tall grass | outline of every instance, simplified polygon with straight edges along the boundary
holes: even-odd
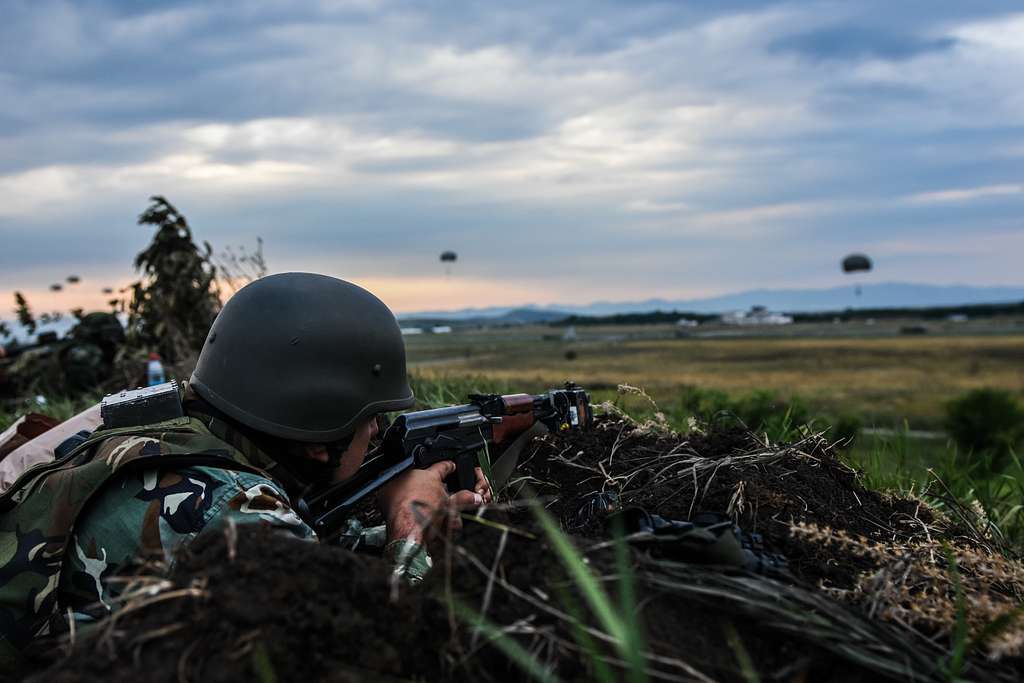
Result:
[[[1024,552],[1024,462],[1016,451],[1010,450],[1004,464],[1000,463],[989,453],[964,453],[951,440],[914,438],[906,427],[891,434],[871,439],[867,447],[860,447],[844,454],[849,463],[861,471],[865,485],[872,489],[919,496],[955,520],[969,524],[988,537],[1003,551]]]

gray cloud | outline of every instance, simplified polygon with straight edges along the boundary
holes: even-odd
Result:
[[[773,51],[792,52],[814,59],[823,60],[831,59],[856,60],[875,58],[894,60],[907,59],[928,52],[949,50],[957,44],[954,38],[945,37],[928,39],[911,33],[901,34],[879,29],[845,25],[836,25],[782,38],[770,45]]]
[[[216,3],[28,2],[13,3],[0,35],[0,222],[2,289],[70,264],[129,275],[128,260],[146,236],[133,222],[149,194],[165,193],[187,213],[200,236],[220,245],[265,238],[272,267],[314,266],[360,277],[427,278],[439,275],[434,252],[454,247],[466,256],[460,274],[510,283],[546,282],[546,287],[608,298],[721,291],[734,287],[829,283],[837,253],[900,244],[886,264],[909,279],[987,283],[1020,279],[1003,254],[1024,200],[1015,194],[972,190],[1021,183],[1024,104],[1012,77],[1024,67],[1024,51],[1013,38],[1024,24],[1011,3],[846,4],[617,2],[526,3],[499,9],[490,4],[352,1],[303,4],[263,0],[258,2]],[[985,234],[998,246],[954,261],[951,244],[985,244]],[[945,192],[978,199],[931,204],[905,198]],[[907,248],[919,239],[923,257]]]

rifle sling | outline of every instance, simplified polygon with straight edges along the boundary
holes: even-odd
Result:
[[[494,493],[496,493],[505,487],[517,467],[523,450],[535,437],[545,433],[549,433],[549,429],[541,422],[536,422],[532,427],[521,434],[491,463],[491,486]]]

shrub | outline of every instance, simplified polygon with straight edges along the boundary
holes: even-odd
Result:
[[[703,422],[711,422],[722,413],[734,414],[735,406],[727,394],[721,391],[712,389],[705,389],[694,386],[684,386],[682,391],[681,402],[684,413],[691,415]]]
[[[993,471],[999,471],[1007,464],[1010,452],[1024,437],[1024,410],[1017,399],[1007,391],[989,388],[982,388],[973,390],[947,404],[945,426],[947,431],[961,449],[974,454],[986,454],[990,456]]]
[[[827,435],[831,441],[841,442],[846,445],[850,445],[859,433],[862,427],[862,420],[858,417],[853,415],[845,414],[831,420],[831,428]]]
[[[799,428],[811,422],[810,412],[804,403],[796,396],[784,401],[771,391],[757,390],[736,399],[719,390],[685,387],[682,396],[682,404],[685,411],[704,422],[713,422],[725,416],[734,418],[753,431],[766,433],[771,441],[783,441],[791,439]]]
[[[757,390],[741,398],[736,404],[736,413],[750,428],[768,433],[770,437],[780,440],[785,438],[791,428],[811,423],[810,411],[798,397],[792,397],[787,401],[780,398],[771,391]]]

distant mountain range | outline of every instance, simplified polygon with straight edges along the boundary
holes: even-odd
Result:
[[[1024,287],[978,287],[962,285],[945,286],[907,283],[880,283],[863,285],[861,295],[856,297],[854,285],[817,289],[759,289],[710,298],[674,300],[655,298],[641,301],[621,302],[599,301],[584,305],[557,304],[536,306],[474,308],[446,311],[432,311],[401,314],[397,317],[404,326],[456,323],[471,324],[478,322],[489,325],[543,323],[561,320],[571,315],[602,316],[624,313],[646,313],[660,310],[699,313],[720,313],[747,309],[757,304],[774,311],[789,312],[839,311],[850,308],[920,308],[1024,301]],[[12,334],[0,336],[0,343],[6,343],[14,339],[26,344],[34,338],[13,321],[6,321]],[[40,326],[40,330],[52,330],[63,336],[74,324],[74,318],[69,315],[57,322]]]
[[[853,285],[815,289],[760,289],[709,298],[674,300],[656,298],[639,301],[616,302],[600,301],[584,305],[556,304],[538,306],[473,308],[448,311],[431,311],[402,314],[398,316],[402,322],[487,320],[491,324],[498,322],[519,323],[557,320],[571,314],[598,316],[672,310],[699,313],[718,313],[747,309],[758,304],[774,311],[789,312],[837,311],[851,308],[920,308],[1024,301],[1024,287],[980,287],[961,285],[946,286],[908,283],[879,283],[862,285],[861,295],[857,296]]]

